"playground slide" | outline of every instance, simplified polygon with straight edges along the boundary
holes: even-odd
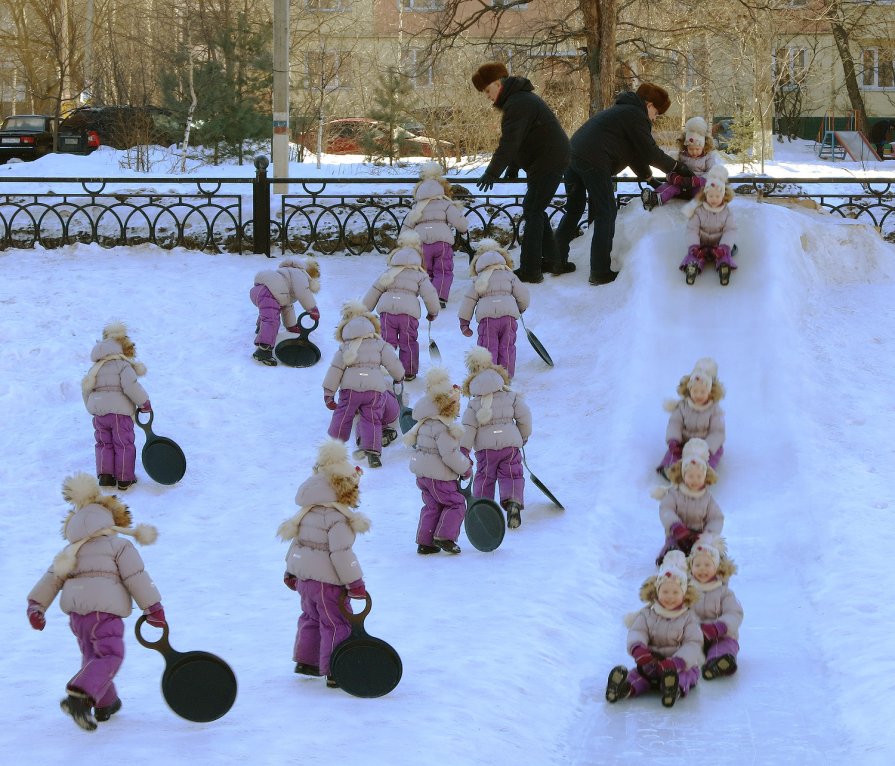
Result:
[[[845,149],[846,152],[853,161],[878,161],[881,159],[877,154],[874,148],[861,131],[835,131],[834,134],[836,142]]]

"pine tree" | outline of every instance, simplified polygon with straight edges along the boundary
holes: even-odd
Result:
[[[386,135],[369,134],[362,139],[365,150],[370,158],[374,160],[388,159],[390,165],[394,164],[394,160],[400,157],[403,129],[401,125],[402,119],[408,116],[408,102],[412,93],[411,82],[394,67],[389,67],[380,77],[373,91],[373,104],[368,115],[381,123]]]

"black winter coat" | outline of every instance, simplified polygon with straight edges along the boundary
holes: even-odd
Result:
[[[652,135],[652,124],[649,119],[645,102],[633,92],[620,93],[613,106],[599,112],[584,123],[571,137],[572,156],[580,158],[595,167],[614,175],[629,166],[641,181],[651,176],[650,166],[657,167],[667,173],[671,172],[676,161],[658,147]]]
[[[518,168],[524,169],[528,177],[548,175],[562,175],[568,166],[570,157],[570,146],[568,137],[550,108],[541,98],[534,94],[532,84],[528,79],[511,76],[504,79],[501,91],[494,106],[502,111],[501,136],[499,144],[486,171],[492,177],[499,178],[505,169],[510,168],[512,174]]]

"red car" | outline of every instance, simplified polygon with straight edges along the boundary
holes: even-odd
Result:
[[[388,154],[388,125],[375,120],[363,118],[346,118],[325,122],[323,128],[323,152],[330,154],[352,154],[365,155],[372,144],[378,152]],[[451,142],[418,135],[397,126],[393,133],[399,157],[418,156],[428,157],[451,154],[455,148]],[[300,139],[310,152],[317,152],[317,129],[315,125],[305,132]]]

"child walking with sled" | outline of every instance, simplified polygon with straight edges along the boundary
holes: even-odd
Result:
[[[673,172],[669,174],[667,181],[659,185],[655,190],[651,188],[644,189],[641,193],[643,208],[649,211],[659,205],[663,205],[675,197],[680,197],[688,200],[704,186],[706,174],[718,163],[712,138],[706,122],[702,117],[697,116],[688,119],[678,140],[678,160],[692,172],[692,176],[683,176]]]
[[[456,386],[452,386],[446,369],[437,366],[426,373],[426,394],[413,407],[413,416],[417,423],[404,437],[405,443],[414,450],[409,464],[423,499],[416,537],[418,553],[424,555],[443,551],[457,555],[462,551],[456,543],[465,514],[466,502],[458,486],[458,476],[468,477],[473,464],[460,447],[463,430],[456,422],[460,406],[460,389]]]
[[[403,229],[415,231],[421,238],[423,264],[437,293],[442,309],[446,306],[454,276],[454,256],[453,245],[455,238],[454,232],[465,233],[469,230],[465,217],[463,204],[453,201],[450,185],[443,176],[440,164],[430,162],[422,166],[419,180],[414,189],[415,204],[403,221]]]
[[[500,503],[507,514],[507,526],[513,530],[521,525],[521,512],[524,507],[524,478],[521,450],[533,431],[531,411],[521,395],[510,388],[509,376],[503,367],[493,363],[489,350],[476,346],[465,355],[468,374],[461,391],[470,399],[461,421],[465,429],[461,444],[464,450],[475,450],[476,468],[472,491],[475,497],[493,499],[496,483],[499,487]]]
[[[362,302],[367,310],[376,310],[379,315],[382,337],[396,349],[405,371],[405,380],[412,381],[418,373],[419,361],[418,325],[421,313],[419,302],[421,297],[426,308],[428,322],[434,321],[439,311],[438,296],[422,265],[421,242],[419,235],[409,230],[399,236],[396,248],[389,253],[386,260],[388,269],[377,278],[364,297]]]
[[[164,629],[166,622],[160,596],[133,544],[120,535],[130,535],[143,545],[153,544],[157,536],[155,527],[141,524],[133,527],[130,511],[116,496],[104,496],[95,478],[85,472],[65,478],[62,490],[63,498],[73,506],[63,524],[62,533],[68,544],[55,558],[50,568],[28,594],[27,616],[32,628],[41,632],[46,626],[45,613],[61,590],[60,608],[69,616],[69,624],[81,651],[81,668],[66,684],[67,696],[59,705],[83,730],[94,731],[98,722],[106,722],[123,707],[113,680],[124,659],[124,618],[130,614],[134,600],[146,616],[148,624]]]
[[[504,367],[511,379],[514,375],[516,351],[517,320],[528,307],[530,299],[529,290],[512,270],[512,260],[507,251],[491,238],[479,242],[470,264],[470,274],[474,279],[465,294],[459,309],[460,328],[464,336],[471,337],[473,333],[469,326],[474,314],[478,321],[478,345],[487,349],[491,353],[493,362]]]
[[[256,323],[255,350],[252,358],[267,366],[277,366],[277,361],[272,354],[281,321],[288,332],[298,333],[302,330],[297,321],[294,304],[297,300],[314,321],[318,321],[320,316],[315,297],[320,288],[320,274],[318,262],[311,257],[303,261],[296,258],[287,258],[281,262],[277,269],[260,271],[255,275],[254,284],[249,293],[252,303],[258,308],[259,316]]]
[[[381,337],[379,319],[359,301],[350,301],[342,307],[341,320],[335,331],[335,336],[340,345],[323,380],[324,404],[334,413],[327,434],[344,442],[350,438],[355,416],[359,416],[357,429],[361,448],[366,454],[370,467],[380,467],[384,418],[388,406],[387,383],[382,369],[383,365],[396,383],[404,380],[404,369],[393,348]],[[334,397],[338,390],[338,403]]]
[[[652,689],[658,689],[663,707],[672,707],[679,697],[685,696],[696,685],[703,656],[702,651],[703,638],[698,619],[690,607],[699,599],[699,593],[688,581],[686,557],[679,551],[670,551],[660,565],[657,575],[646,580],[640,588],[640,597],[647,605],[637,612],[627,616],[625,622],[628,627],[627,648],[637,665],[630,670],[621,664],[610,671],[605,694],[607,702],[614,703],[629,697],[639,696]]]
[[[726,546],[722,538],[705,534],[701,536],[693,546],[688,561],[692,584],[701,595],[692,608],[699,621],[704,638],[706,659],[702,669],[703,679],[710,680],[734,674],[737,668],[736,658],[739,652],[738,631],[743,619],[743,608],[729,586],[729,579],[737,570],[736,564],[726,556]]]
[[[97,478],[100,486],[125,490],[136,483],[135,469],[136,453],[134,430],[134,409],[144,412],[152,410],[149,397],[137,378],[146,374],[146,366],[136,360],[136,349],[123,323],[115,322],[107,325],[103,330],[103,339],[93,347],[90,358],[94,364],[82,380],[82,394],[87,410],[92,416],[95,438],[95,454]]]
[[[708,487],[716,481],[715,471],[708,466],[709,452],[706,441],[694,437],[685,444],[681,461],[674,463],[667,471],[671,486],[657,488],[651,495],[660,500],[659,515],[666,537],[664,546],[657,557],[657,564],[662,561],[668,551],[676,549],[687,555],[698,537],[703,534],[720,535],[724,521],[723,514]]]
[[[718,367],[714,359],[707,357],[697,360],[691,373],[682,377],[677,388],[679,399],[666,401],[664,407],[670,414],[666,430],[667,450],[656,470],[666,479],[668,467],[681,459],[683,446],[690,438],[700,438],[706,441],[709,451],[708,466],[716,470],[722,456],[726,430],[724,414],[719,402],[725,395],[724,387],[718,379]]]
[[[340,610],[340,602],[351,612],[349,599],[365,599],[366,591],[361,568],[352,548],[357,535],[370,530],[370,520],[356,509],[359,504],[359,486],[362,470],[348,462],[345,444],[330,438],[320,446],[312,475],[298,489],[295,500],[300,511],[278,527],[278,537],[290,542],[283,581],[289,589],[297,592],[301,599],[301,610],[293,651],[294,673],[317,677],[326,676],[328,688],[339,686],[330,673],[330,660],[333,650],[351,634],[350,622]]]
[[[728,285],[731,272],[738,267],[733,260],[736,248],[733,240],[737,229],[734,217],[729,205],[734,196],[733,188],[728,184],[728,173],[724,165],[716,165],[706,174],[704,186],[695,199],[684,206],[684,212],[689,220],[687,229],[688,251],[679,268],[684,271],[687,284],[693,285],[697,275],[703,271],[706,260],[713,259],[722,285]]]

